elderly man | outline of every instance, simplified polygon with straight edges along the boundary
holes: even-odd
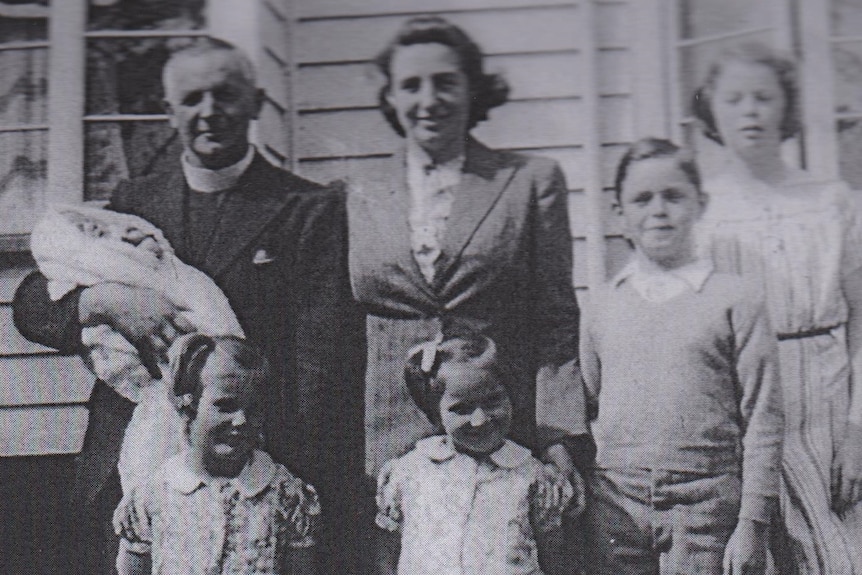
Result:
[[[319,488],[328,526],[320,546],[327,572],[350,573],[357,518],[354,483],[361,477],[361,409],[364,348],[362,316],[353,306],[347,269],[344,195],[269,164],[248,141],[249,122],[256,117],[262,101],[249,60],[225,41],[205,38],[174,54],[164,68],[165,105],[171,126],[175,128],[185,151],[179,161],[164,173],[126,182],[116,190],[107,208],[143,217],[161,228],[181,259],[209,274],[224,291],[250,340],[268,355],[278,375],[267,397],[267,449],[278,459]],[[152,371],[174,338],[189,328],[178,315],[181,310],[153,291],[116,284],[104,284],[78,290],[54,303],[48,298],[45,278],[36,272],[21,282],[14,303],[16,325],[26,337],[68,353],[81,353],[80,327],[107,323],[137,347]],[[90,401],[90,420],[82,453],[78,456],[71,506],[71,564],[76,573],[110,573],[117,548],[110,530],[110,516],[120,497],[116,468],[120,443],[133,406],[101,382],[97,382]]]

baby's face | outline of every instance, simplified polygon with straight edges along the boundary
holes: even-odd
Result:
[[[86,216],[73,211],[62,212],[70,222],[85,235],[91,238],[121,241],[132,245],[139,249],[153,253],[157,258],[161,259],[163,255],[163,250],[153,235],[144,231],[133,225],[126,226],[106,221],[90,216]]]

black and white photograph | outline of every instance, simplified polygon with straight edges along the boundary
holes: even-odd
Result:
[[[0,0],[0,575],[862,575],[862,0]]]

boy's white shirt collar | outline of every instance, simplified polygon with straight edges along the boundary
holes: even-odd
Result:
[[[264,490],[270,483],[276,471],[275,463],[268,454],[260,450],[255,449],[252,453],[251,461],[242,469],[237,477],[228,480],[234,483],[242,496],[246,498],[254,497]],[[220,480],[199,474],[190,468],[187,462],[187,451],[183,451],[170,458],[162,465],[162,476],[169,485],[185,495],[189,495],[201,487]]]
[[[687,289],[697,292],[701,291],[706,282],[715,269],[710,259],[701,257],[691,262],[673,270],[660,270],[648,267],[643,260],[644,256],[637,251],[632,259],[615,277],[612,283],[615,287],[619,287],[624,281],[629,280],[637,293],[646,300],[656,303],[660,303],[673,298]]]
[[[249,145],[245,156],[238,162],[230,166],[215,170],[190,165],[186,152],[182,156],[182,168],[187,183],[192,190],[205,193],[214,193],[228,189],[234,186],[252,163],[255,150],[254,146]]]
[[[452,459],[461,454],[454,447],[447,435],[437,435],[416,442],[416,450],[434,462],[441,463]],[[506,469],[516,469],[528,461],[532,456],[530,450],[507,439],[500,448],[492,453],[487,457],[497,466]]]

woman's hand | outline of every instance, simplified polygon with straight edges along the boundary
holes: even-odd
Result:
[[[844,438],[836,452],[833,461],[831,478],[832,498],[832,507],[835,512],[841,515],[862,499],[862,426],[852,423],[848,423]]]
[[[724,555],[723,566],[724,575],[759,575],[765,572],[766,556],[767,525],[747,519],[740,519],[727,544]]]

